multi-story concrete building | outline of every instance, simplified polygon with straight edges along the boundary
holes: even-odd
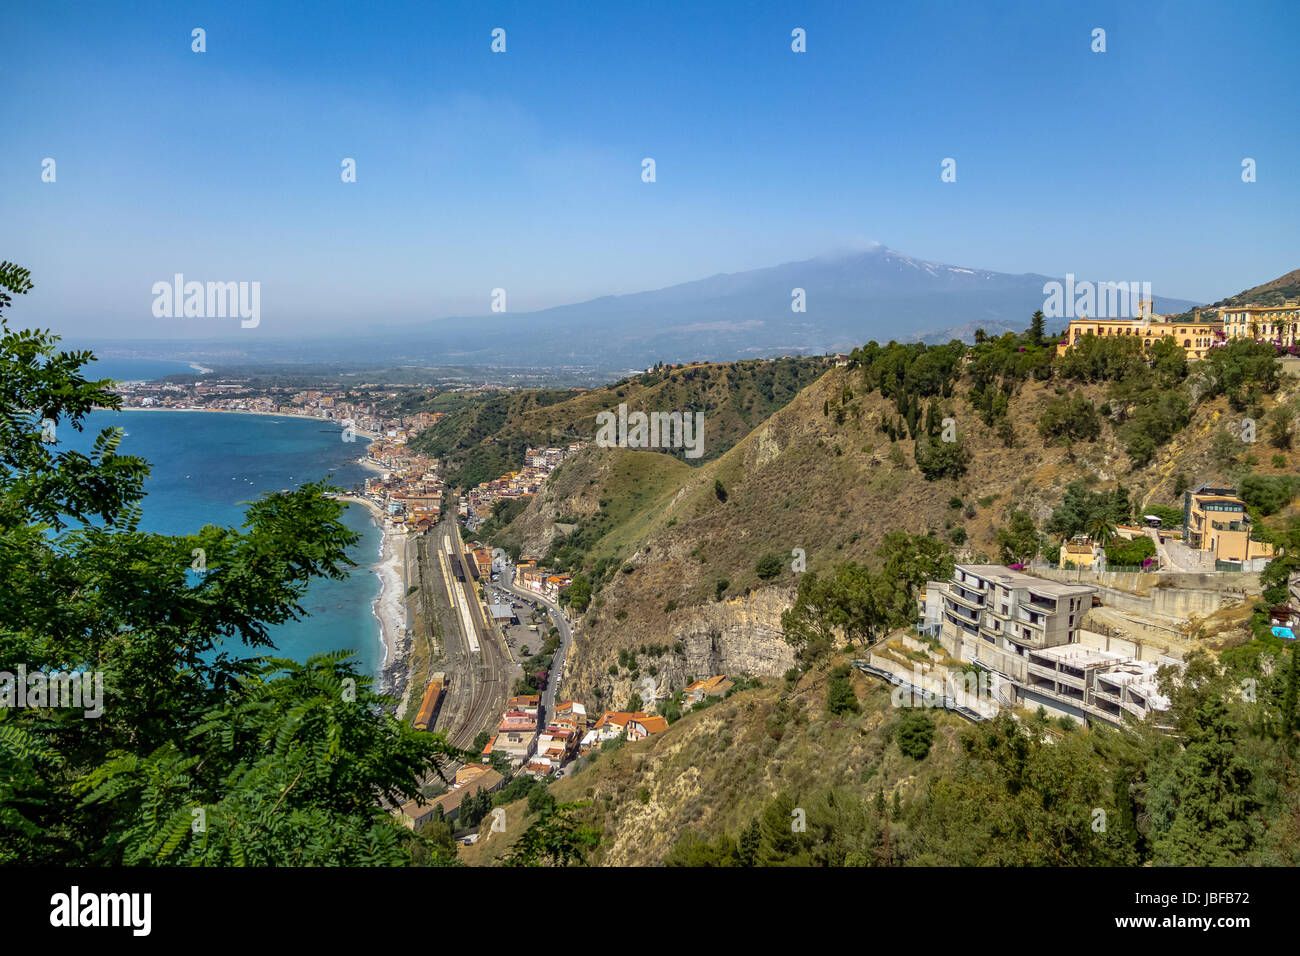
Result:
[[[1091,607],[1096,587],[1057,583],[995,565],[957,565],[951,580],[939,592],[942,596],[941,643],[951,656],[994,672],[993,693],[997,704],[1047,710],[1050,714],[1123,725],[1127,715],[1140,720],[1154,710],[1168,709],[1169,701],[1158,693],[1156,678],[1159,665],[1080,644],[1083,617]],[[1179,664],[1162,658],[1161,663]]]
[[[1157,682],[1159,664],[1137,660],[1120,654],[1075,644],[1029,651],[1026,680],[1016,688],[1023,705],[1030,708],[1042,707],[1051,714],[1085,720],[1098,719],[1121,726],[1127,714],[1140,721],[1151,711],[1168,709],[1170,701],[1159,693]],[[1178,664],[1171,660],[1162,663]]]
[[[1220,314],[1227,339],[1246,338],[1271,342],[1283,346],[1295,346],[1297,342],[1297,328],[1300,324],[1300,300],[1290,299],[1283,304],[1270,306],[1253,304],[1221,309]]]
[[[1183,542],[1190,548],[1212,554],[1216,564],[1238,565],[1240,570],[1261,570],[1273,556],[1273,545],[1255,539],[1251,522],[1243,502],[1232,488],[1218,488],[1203,484],[1194,491],[1185,491],[1184,524]]]
[[[1087,585],[1059,583],[1038,578],[997,565],[957,565],[943,597],[942,643],[951,655],[965,661],[976,661],[1020,682],[1026,678],[1026,655],[1029,651],[1077,642],[1083,614],[1087,613],[1096,589]]]

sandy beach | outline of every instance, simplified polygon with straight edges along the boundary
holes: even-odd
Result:
[[[380,578],[381,590],[372,607],[373,613],[379,623],[384,650],[384,656],[380,671],[380,691],[400,698],[404,697],[406,679],[406,661],[409,649],[406,614],[406,557],[407,537],[405,533],[389,530],[385,525],[382,509],[370,499],[354,495],[338,495],[339,500],[363,505],[370,510],[375,521],[383,531],[379,560],[371,568]]]

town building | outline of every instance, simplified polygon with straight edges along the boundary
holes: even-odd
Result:
[[[635,716],[628,721],[626,727],[626,738],[630,741],[642,740],[651,735],[665,731],[669,726],[666,718],[659,716],[643,716]]]
[[[1285,347],[1297,345],[1297,328],[1300,324],[1300,300],[1289,299],[1280,305],[1265,305],[1251,304],[1220,309],[1219,313],[1227,339],[1247,338],[1260,341],[1266,341]]]
[[[1273,545],[1257,539],[1244,503],[1237,495],[1235,489],[1204,485],[1185,493],[1183,542],[1190,548],[1211,554],[1217,570],[1235,570],[1260,571],[1273,557]]]
[[[1105,550],[1086,536],[1080,536],[1067,542],[1061,546],[1058,562],[1058,566],[1063,569],[1069,566],[1100,570],[1104,569],[1106,562]]]
[[[621,736],[629,740],[640,740],[652,734],[662,732],[669,725],[664,717],[653,717],[643,712],[628,712],[606,711],[582,740],[582,746],[585,750]]]
[[[1090,608],[1095,588],[1079,584],[1064,584],[1041,579],[997,565],[956,565],[945,596],[940,640],[951,655],[962,660],[976,660],[1017,680],[1026,678],[1025,655],[1030,650],[1077,642],[1083,616]]]
[[[395,814],[407,828],[417,830],[438,817],[440,811],[445,820],[454,821],[458,815],[461,804],[465,798],[481,791],[488,793],[495,792],[505,783],[505,778],[497,771],[485,766],[471,764],[458,771],[448,792],[427,802],[409,801],[396,810]]]
[[[706,679],[695,681],[687,685],[683,690],[683,703],[692,705],[697,704],[709,697],[723,697],[734,684],[723,675],[717,675]]]

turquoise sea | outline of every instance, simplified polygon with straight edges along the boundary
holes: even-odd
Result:
[[[206,524],[240,527],[244,519],[244,504],[264,492],[297,487],[308,481],[325,479],[347,491],[364,482],[368,470],[355,462],[364,453],[364,438],[351,443],[342,441],[339,426],[300,418],[228,413],[129,411],[95,411],[88,416],[84,433],[60,427],[59,445],[87,452],[101,428],[117,425],[125,430],[120,452],[140,456],[152,465],[142,509],[142,530],[171,534],[191,533]],[[344,522],[363,536],[349,554],[357,565],[346,579],[314,581],[301,603],[310,616],[272,629],[278,654],[300,660],[328,649],[353,650],[361,668],[377,677],[383,661],[382,635],[372,607],[381,585],[372,568],[379,558],[381,535],[366,507],[351,504],[346,510]]]

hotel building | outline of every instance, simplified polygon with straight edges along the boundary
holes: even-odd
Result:
[[[1227,339],[1246,338],[1268,341],[1283,346],[1295,346],[1297,342],[1297,327],[1300,323],[1300,300],[1290,299],[1281,305],[1269,306],[1255,304],[1221,309],[1220,314]]]
[[[1167,316],[1154,314],[1152,310],[1153,300],[1147,299],[1139,302],[1139,315],[1135,318],[1090,319],[1085,317],[1070,320],[1065,340],[1057,344],[1057,354],[1062,355],[1089,333],[1104,338],[1120,336],[1134,336],[1140,339],[1144,348],[1165,337],[1172,337],[1186,352],[1189,359],[1202,359],[1211,347],[1222,342],[1225,336],[1223,324],[1216,320],[1203,320],[1196,309],[1191,322],[1169,322]]]

